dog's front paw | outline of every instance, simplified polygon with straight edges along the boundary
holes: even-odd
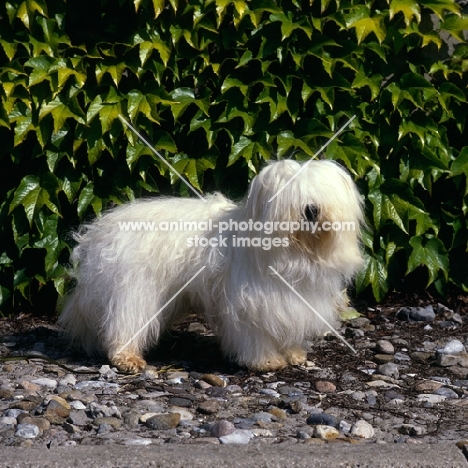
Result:
[[[288,350],[285,352],[285,356],[288,363],[292,365],[301,365],[305,362],[307,358],[307,354],[305,350],[301,348],[295,348]]]
[[[111,363],[121,371],[126,372],[135,373],[142,372],[146,367],[146,362],[140,355],[127,353],[125,354],[120,354],[110,357]]]
[[[284,357],[279,355],[275,356],[272,356],[265,359],[255,364],[256,365],[248,366],[253,370],[259,371],[261,372],[276,371],[281,369],[287,366],[287,362]]]

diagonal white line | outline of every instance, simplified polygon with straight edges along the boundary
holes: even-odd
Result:
[[[168,301],[156,312],[154,316],[143,325],[138,332],[133,335],[127,342],[127,343],[118,350],[116,354],[120,354],[139,334],[143,332],[144,329],[148,327],[148,326],[166,307],[168,305],[196,278],[207,266],[204,266],[187,281]]]
[[[282,186],[268,201],[269,203],[274,199],[301,173],[308,165],[315,158],[343,131],[356,117],[356,115],[353,115],[328,141],[313,155],[311,159],[301,166],[297,173]]]
[[[342,337],[329,322],[324,319],[311,304],[308,303],[289,283],[271,266],[268,267],[280,278],[282,282],[290,288],[302,301],[315,315],[327,325],[330,330],[341,340],[357,355],[357,352],[349,342]]]
[[[205,198],[197,192],[183,176],[156,150],[129,122],[120,114],[117,116],[138,136],[154,154],[155,154],[175,173],[188,187],[190,189],[202,200],[206,203],[207,202]]]

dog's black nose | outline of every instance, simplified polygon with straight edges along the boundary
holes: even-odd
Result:
[[[319,208],[315,205],[307,205],[304,210],[304,216],[309,222],[313,222],[317,219],[319,212]]]

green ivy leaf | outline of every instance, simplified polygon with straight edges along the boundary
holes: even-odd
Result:
[[[386,221],[391,221],[397,225],[403,232],[407,233],[407,232],[402,219],[396,207],[389,197],[389,196],[381,192],[379,188],[374,188],[369,191],[368,198],[373,206],[373,219],[375,225],[379,230]]]
[[[453,175],[461,175],[465,177],[465,188],[464,195],[466,196],[468,193],[468,146],[465,146],[460,152],[456,159],[452,163],[450,169]],[[465,214],[467,209],[465,203],[463,207]]]
[[[413,247],[408,261],[407,275],[413,271],[418,267],[422,265],[427,267],[429,275],[428,285],[434,282],[438,275],[439,271],[443,273],[447,280],[449,265],[449,259],[445,248],[440,239],[432,238],[424,242],[422,237],[415,237],[410,238],[410,245]]]
[[[19,206],[23,206],[30,226],[38,214],[39,210],[45,205],[59,216],[60,210],[57,200],[54,193],[49,193],[47,189],[42,186],[41,181],[37,176],[29,175],[24,177],[19,186],[15,191],[13,199],[10,205],[9,212],[10,213]]]
[[[374,296],[378,302],[382,300],[388,290],[387,271],[384,263],[377,258],[366,255],[364,255],[365,264],[359,271],[356,278],[356,288],[358,292],[362,292],[370,284]]]
[[[65,123],[68,118],[73,118],[79,122],[84,124],[85,120],[80,115],[76,115],[70,108],[69,105],[63,102],[60,97],[56,97],[54,100],[49,102],[41,107],[39,114],[39,119],[40,121],[46,116],[50,114],[52,115],[54,122],[54,133],[58,133],[62,129],[65,127]]]
[[[86,186],[81,190],[78,201],[77,212],[79,217],[81,218],[85,215],[88,208],[90,205],[93,208],[95,215],[99,215],[102,210],[102,200],[94,194],[94,185],[92,182],[88,182]]]
[[[43,15],[43,16],[47,16],[47,12],[45,3],[41,0],[24,0],[20,5],[17,10],[16,15],[23,23],[29,30],[31,21],[37,12]]]
[[[370,77],[365,74],[364,72],[360,71],[356,76],[352,84],[352,88],[361,88],[366,86],[370,88],[371,94],[371,100],[375,100],[380,93],[383,76],[377,74]]]
[[[314,152],[305,142],[300,139],[295,137],[291,131],[283,131],[277,136],[278,152],[278,157],[283,157],[286,153],[292,149],[300,148],[305,153],[310,156],[314,156]]]
[[[394,16],[400,12],[402,12],[405,19],[406,26],[409,27],[414,16],[419,24],[421,19],[420,7],[416,1],[412,0],[391,0],[389,12],[390,16],[390,20],[392,20]]]
[[[372,16],[369,7],[362,5],[353,8],[351,13],[345,15],[346,25],[347,29],[353,28],[355,29],[358,42],[359,45],[369,34],[374,33],[379,42],[382,43],[387,35],[382,20],[384,19],[380,16]]]
[[[431,10],[442,20],[445,12],[449,12],[454,13],[458,15],[460,14],[460,8],[457,3],[452,0],[419,0],[419,3],[423,6]]]
[[[18,44],[9,42],[3,39],[0,39],[0,44],[2,47],[9,61],[12,61],[16,53]]]

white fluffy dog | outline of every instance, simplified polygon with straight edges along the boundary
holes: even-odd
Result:
[[[75,237],[78,243],[71,255],[76,286],[68,298],[59,320],[73,342],[78,342],[89,354],[97,352],[106,354],[112,364],[122,370],[136,372],[145,368],[144,352],[157,343],[162,333],[179,315],[193,308],[204,311],[206,319],[219,338],[224,354],[252,369],[266,371],[302,363],[306,358],[304,340],[325,331],[326,326],[313,309],[327,322],[336,324],[337,311],[345,305],[344,289],[362,263],[359,241],[360,225],[362,221],[362,200],[350,176],[336,163],[329,161],[313,161],[303,164],[290,160],[269,163],[253,180],[247,198],[238,205],[218,193],[207,197],[205,202],[197,199],[161,198],[131,202],[111,210],[80,230]],[[174,229],[182,222],[192,222],[192,230]],[[208,221],[213,224],[211,232],[204,228]],[[304,229],[304,225],[315,226],[315,232]],[[338,222],[348,228],[340,230]]]

